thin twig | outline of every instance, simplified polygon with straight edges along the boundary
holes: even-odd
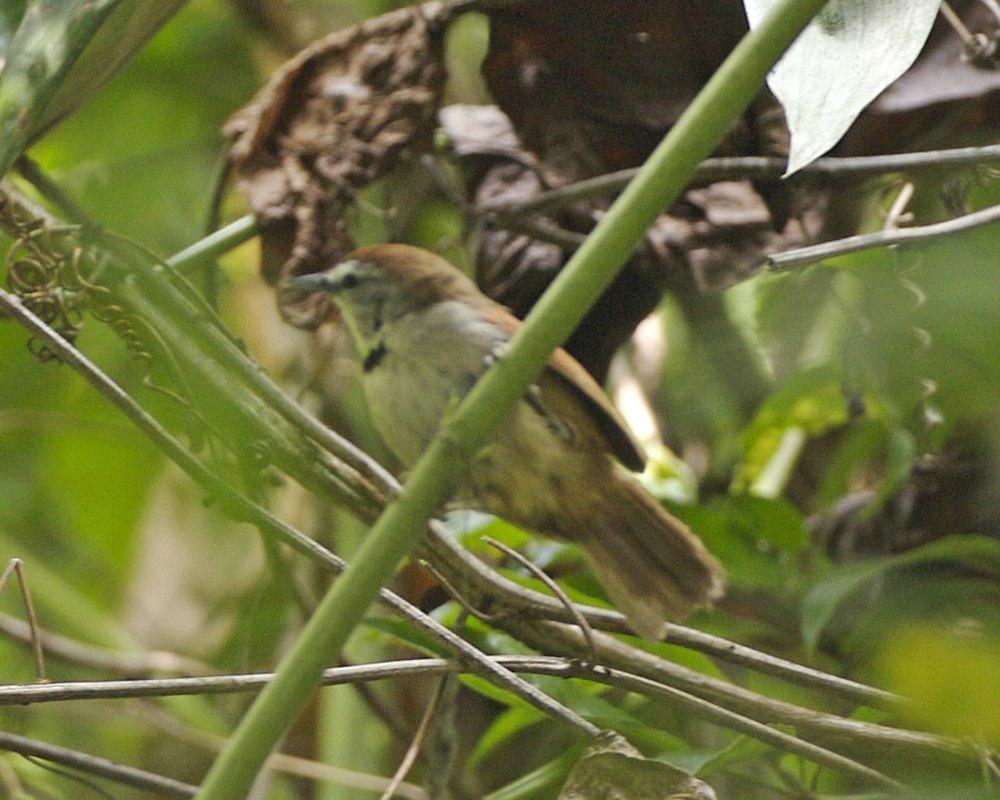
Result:
[[[56,659],[80,666],[129,678],[140,678],[156,674],[165,675],[210,675],[214,670],[207,665],[194,659],[163,651],[137,652],[122,652],[97,647],[39,628],[36,634],[49,660]],[[28,645],[32,645],[32,630],[29,624],[9,615],[0,613],[0,633]]]
[[[943,1],[940,8],[940,12],[949,25],[951,26],[963,41],[966,46],[970,46],[974,44],[975,40],[973,35],[964,23],[961,18],[953,9],[949,3]]]
[[[830,750],[813,744],[742,715],[726,710],[693,695],[646,678],[629,674],[619,670],[598,667],[591,672],[595,680],[602,673],[606,673],[609,680],[618,686],[650,696],[658,696],[694,715],[731,730],[737,731],[786,752],[797,754],[816,763],[894,791],[902,789],[903,785],[880,772]],[[580,672],[587,668],[581,665]]]
[[[577,659],[536,656],[495,656],[490,659],[515,671],[557,677],[581,677],[630,690],[645,696],[666,698],[705,719],[839,770],[877,781],[884,776],[830,750],[776,730],[744,715],[722,708],[691,693],[656,680],[621,669],[585,664]],[[0,705],[21,704],[67,700],[214,694],[259,690],[273,678],[271,673],[130,681],[77,682],[44,686],[0,687]],[[459,662],[436,658],[421,658],[333,668],[324,671],[320,685],[332,685],[422,675],[445,675],[467,671]]]
[[[432,525],[426,546],[434,554],[438,572],[448,571],[451,585],[478,616],[477,608],[488,607],[496,620],[509,617],[525,619],[544,619],[572,623],[575,619],[558,601],[541,593],[521,586],[490,569],[452,539]],[[665,623],[661,637],[663,641],[692,649],[721,660],[778,677],[796,684],[821,690],[850,701],[876,707],[897,708],[905,701],[898,695],[810,668],[701,631],[672,623]],[[625,616],[613,609],[577,606],[593,629],[619,633],[631,633]]]
[[[913,245],[1000,221],[1000,204],[973,213],[942,222],[917,227],[890,230],[858,235],[816,245],[791,250],[768,256],[764,266],[774,270],[781,270],[801,266],[871,248],[898,245]]]
[[[489,213],[483,219],[495,227],[508,230],[514,233],[529,236],[538,241],[551,243],[568,250],[574,250],[581,246],[586,239],[586,235],[568,230],[543,218],[538,218],[518,215],[498,214]]]
[[[611,636],[596,632],[594,636],[601,664],[639,675],[691,694],[733,712],[768,724],[779,723],[795,726],[797,736],[821,746],[847,751],[858,760],[883,762],[888,759],[909,762],[915,758],[927,761],[968,766],[970,755],[968,747],[961,742],[941,736],[840,717],[764,696],[742,687],[689,668],[626,644]],[[579,659],[585,651],[585,644],[576,626],[540,621],[525,623],[512,618],[502,621],[503,628],[526,644],[549,654]]]
[[[896,172],[906,172],[1000,162],[1000,145],[862,157],[820,158],[798,171],[792,181],[804,176],[846,179]],[[639,169],[626,169],[587,179],[541,193],[534,197],[519,202],[499,201],[480,205],[476,210],[478,215],[494,215],[501,219],[526,216],[565,207],[584,200],[605,196],[620,191],[635,177]],[[696,180],[702,181],[749,179],[780,179],[787,167],[787,160],[782,158],[748,156],[712,158],[704,160],[696,172]]]
[[[389,779],[383,776],[323,763],[313,760],[280,752],[273,752],[267,760],[267,768],[272,771],[310,780],[368,792],[381,792],[389,783]],[[149,722],[165,733],[184,743],[211,753],[218,753],[225,744],[225,737],[192,727],[179,721],[155,705],[141,704],[137,707],[142,719]],[[420,786],[404,782],[397,789],[397,796],[409,800],[429,800],[427,794]],[[355,683],[355,687],[363,685]]]
[[[24,705],[77,700],[101,700],[148,697],[214,695],[257,691],[272,679],[274,673],[250,673],[232,675],[124,680],[82,681],[8,686],[0,686],[0,706]],[[442,675],[458,671],[476,671],[472,665],[463,665],[461,661],[438,658],[417,658],[328,668],[323,673],[319,685],[332,686],[412,676]],[[569,664],[568,660],[557,658],[526,659],[519,656],[486,656],[492,663],[523,672],[526,664]]]
[[[0,578],[0,593],[1,595],[11,575],[16,575],[27,619],[28,632],[35,662],[36,680],[40,683],[47,683],[45,664],[45,658],[39,633],[40,630],[34,606],[27,582],[22,561],[18,558],[13,558],[8,563]]]
[[[548,587],[573,617],[586,641],[591,664],[597,665],[597,651],[594,643],[593,632],[586,618],[571,600],[562,587],[538,566],[516,550],[488,536],[483,535],[482,540],[516,561],[523,566],[533,575]]]
[[[912,221],[912,214],[907,212],[906,209],[915,192],[915,185],[911,182],[906,182],[898,193],[887,213],[885,221],[883,225],[883,231],[895,230],[898,229],[901,223]]]
[[[0,732],[0,749],[30,757],[38,758],[111,780],[117,783],[153,792],[162,797],[194,797],[198,787],[137,768],[117,764],[106,759],[81,752],[8,733]]]
[[[391,780],[389,785],[382,794],[380,800],[390,800],[395,796],[400,785],[405,780],[417,757],[438,706],[447,677],[443,676],[438,682],[424,712],[412,741]]]
[[[22,304],[16,296],[0,289],[0,308],[30,331],[45,341],[47,346],[117,407],[184,470],[239,518],[250,522],[288,543],[294,549],[317,560],[339,573],[347,567],[344,561],[311,539],[275,517],[261,506],[245,498],[189,453],[163,426],[92,362]],[[380,601],[427,632],[460,657],[480,666],[484,675],[543,711],[562,720],[590,736],[599,734],[597,727],[504,668],[491,662],[478,650],[463,639],[394,593],[382,588],[378,596]]]
[[[259,231],[257,220],[253,215],[246,215],[217,230],[171,257],[165,262],[170,266],[183,272],[189,272],[207,262],[211,261],[257,235]]]

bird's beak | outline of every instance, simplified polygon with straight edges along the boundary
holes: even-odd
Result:
[[[287,283],[292,288],[303,292],[310,293],[322,291],[325,292],[334,292],[339,288],[336,283],[326,273],[312,273],[290,278]]]

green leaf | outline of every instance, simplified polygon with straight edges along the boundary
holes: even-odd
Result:
[[[847,409],[840,381],[833,369],[825,368],[809,370],[794,375],[761,406],[754,418],[743,433],[743,458],[734,480],[734,489],[741,491],[749,489],[769,470],[769,466],[785,445],[788,433],[794,430],[804,443],[805,437],[818,435],[846,422]],[[785,458],[780,469],[786,479],[794,465],[794,453],[790,462]]]
[[[777,550],[792,553],[798,553],[808,546],[810,539],[802,514],[790,503],[784,500],[743,495],[732,498],[730,504],[734,511],[742,517],[741,523],[754,537],[758,546],[765,545]]]
[[[748,736],[739,735],[720,750],[704,760],[698,767],[696,771],[700,777],[707,777],[728,767],[738,764],[752,762],[761,763],[766,755],[772,752],[774,748]]]
[[[965,536],[957,535],[944,538],[895,556],[868,560],[844,566],[815,585],[803,601],[801,629],[804,641],[809,649],[815,649],[820,635],[839,605],[851,594],[865,584],[898,567],[939,561],[965,563],[979,570],[984,570],[1000,575],[1000,541],[982,536]]]
[[[13,162],[38,135],[82,104],[133,55],[136,50],[183,4],[183,0],[36,0],[28,3],[21,21],[4,52],[4,69],[0,77],[0,174],[6,173]]]
[[[509,708],[499,714],[480,737],[473,752],[470,757],[470,763],[481,766],[494,749],[521,732],[545,719],[545,714],[531,706],[523,705],[517,705]],[[476,690],[480,693],[488,696],[487,692],[479,691],[489,685],[485,680],[479,679],[476,684]]]
[[[737,495],[716,497],[708,505],[694,506],[669,505],[669,510],[692,527],[714,555],[725,565],[731,586],[768,587],[779,591],[794,584],[801,576],[798,571],[789,569],[789,561],[809,544],[802,514],[786,501]]]
[[[615,734],[604,734],[586,750],[571,772],[559,796],[559,800],[609,800],[613,798],[627,798],[631,800],[714,800],[715,795],[711,787],[687,773],[659,761],[644,758],[621,737]]]
[[[610,729],[627,735],[631,740],[659,752],[678,750],[686,747],[685,743],[674,735],[650,725],[601,696],[608,690],[601,684],[581,680],[534,676],[530,680],[551,698],[575,711],[602,729]],[[544,715],[514,695],[495,686],[479,676],[470,675],[460,678],[464,683],[479,693],[509,707],[490,727],[477,744],[475,758],[482,758],[496,745],[528,726],[544,719]]]
[[[535,769],[503,787],[485,796],[482,800],[524,800],[538,797],[539,793],[564,781],[571,769],[574,762],[578,756],[578,750],[574,749],[569,752]]]
[[[925,43],[940,7],[940,0],[831,0],[795,42],[769,76],[768,83],[784,107],[791,135],[788,174],[792,173],[819,157],[837,143],[864,108],[911,66]],[[751,27],[756,27],[775,4],[777,0],[743,0]]]

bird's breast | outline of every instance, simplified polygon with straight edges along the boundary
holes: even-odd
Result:
[[[375,426],[386,443],[406,466],[417,460],[435,434],[445,413],[467,392],[487,367],[489,356],[508,337],[501,329],[485,320],[466,304],[458,301],[447,301],[407,315],[384,325],[381,340],[374,346],[380,357],[366,361],[374,366],[364,372],[364,388]]]

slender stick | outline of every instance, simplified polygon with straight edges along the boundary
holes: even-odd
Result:
[[[898,245],[909,245],[926,242],[940,237],[972,229],[977,227],[1000,222],[1000,204],[973,213],[942,222],[910,228],[893,228],[874,233],[857,235],[838,240],[792,250],[772,255],[767,258],[766,265],[775,271],[803,265],[871,248]]]
[[[412,741],[405,754],[400,764],[382,795],[380,800],[392,800],[401,785],[415,762],[439,703],[447,678],[443,676],[438,682],[421,719]]]
[[[163,651],[135,652],[123,652],[94,646],[39,628],[37,634],[40,644],[49,660],[54,659],[127,678],[139,678],[156,674],[195,675],[207,675],[213,672],[210,667],[194,659]],[[28,623],[9,615],[0,613],[0,633],[31,646],[33,633]]]
[[[954,739],[924,732],[890,727],[805,708],[786,701],[763,696],[745,688],[694,670],[644,650],[632,647],[613,637],[595,632],[594,637],[600,664],[619,669],[663,683],[744,716],[770,724],[778,723],[794,726],[798,736],[824,747],[833,748],[866,762],[908,764],[917,762],[941,764],[966,769],[976,759],[967,744]],[[515,618],[499,621],[499,626],[526,644],[549,654],[579,659],[587,654],[586,644],[576,627],[570,624],[535,621],[529,623]]]
[[[884,789],[899,790],[903,788],[902,784],[854,760],[813,744],[752,719],[718,707],[693,695],[639,676],[631,675],[618,670],[599,667],[593,670],[594,677],[603,672],[615,685],[650,696],[658,696],[694,715],[776,747],[787,752],[795,753],[814,762],[874,784]]]
[[[548,587],[573,617],[587,643],[590,663],[597,664],[597,654],[593,636],[593,632],[586,618],[573,603],[563,588],[537,565],[516,550],[488,536],[481,536],[482,540],[524,566],[533,575]]]
[[[557,677],[580,677],[630,690],[648,697],[666,699],[697,716],[840,771],[886,786],[897,786],[894,782],[877,772],[830,750],[782,732],[746,716],[723,708],[676,687],[620,669],[582,663],[578,659],[534,656],[497,656],[492,659],[515,671]],[[152,680],[79,682],[41,686],[0,687],[0,705],[37,703],[76,699],[97,699],[227,693],[259,690],[274,678],[273,673]],[[403,677],[445,675],[464,672],[462,665],[454,661],[435,658],[421,658],[333,668],[323,671],[321,685],[333,685]]]
[[[248,710],[225,750],[209,771],[198,796],[202,800],[242,800],[266,758],[309,696],[331,652],[338,652],[400,560],[410,552],[474,454],[543,367],[548,356],[568,335],[613,279],[654,218],[677,197],[701,160],[708,155],[757,92],[766,74],[795,37],[824,4],[826,0],[781,0],[759,27],[748,33],[712,78],[650,158],[645,167],[613,205],[529,315],[504,356],[497,361],[457,407],[416,465],[401,496],[389,505],[369,533],[350,567],[333,585],[281,665],[275,677]]]
[[[29,591],[22,561],[18,558],[13,558],[8,563],[0,578],[0,594],[12,574],[16,576],[20,590],[27,620],[28,636],[32,649],[35,662],[36,674],[36,680],[41,683],[48,682],[46,675],[45,660],[40,633],[40,629],[30,591]]]
[[[1000,145],[873,156],[820,158],[799,170],[791,180],[801,180],[800,176],[812,176],[836,179],[852,180],[867,176],[897,172],[910,172],[1000,162]],[[584,200],[610,195],[623,189],[638,173],[638,168],[632,168],[605,174],[549,190],[527,200],[516,202],[497,201],[479,206],[475,212],[480,215],[494,215],[501,220],[509,220],[564,207]],[[779,179],[786,172],[787,159],[759,156],[709,158],[700,163],[694,177],[700,181],[751,179]]]
[[[88,219],[86,214],[80,205],[39,167],[38,163],[26,155],[21,155],[15,163],[15,167],[25,180],[35,187],[40,194],[56,206],[73,222],[77,224],[84,224]]]
[[[126,785],[153,792],[162,797],[194,797],[198,787],[140,769],[117,764],[106,759],[13,734],[0,731],[0,750],[42,759]]]

